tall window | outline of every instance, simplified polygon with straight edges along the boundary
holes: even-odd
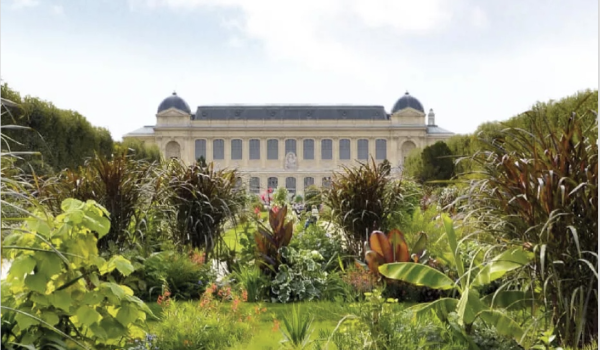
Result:
[[[272,189],[274,192],[278,187],[278,178],[276,177],[269,177],[268,180],[268,188]]]
[[[213,140],[213,159],[217,160],[221,160],[224,159],[224,140],[222,139],[217,139]]]
[[[292,153],[295,155],[297,155],[296,146],[296,140],[294,139],[286,139],[285,142],[285,152],[284,156],[291,152]]]
[[[279,158],[278,155],[278,140],[276,139],[270,139],[268,140],[267,141],[267,159],[272,160],[276,160]]]
[[[332,158],[332,151],[333,153],[332,146],[332,140],[330,139],[322,139],[321,142],[321,159],[326,160],[331,160]]]
[[[197,160],[201,158],[205,159],[206,161],[206,140],[204,139],[199,139],[195,141],[195,159]]]
[[[235,139],[231,140],[231,159],[234,160],[241,160],[242,158],[242,140],[240,139]]]
[[[377,139],[376,142],[376,159],[379,160],[383,160],[387,158],[387,140],[383,139]]]
[[[294,194],[296,193],[296,178],[292,177],[287,177],[286,180],[286,188],[289,194]]]
[[[348,139],[341,139],[339,142],[339,159],[344,160],[349,160],[350,158],[350,140]]]
[[[240,190],[242,188],[243,182],[242,178],[240,177],[236,177],[235,190]]]
[[[260,193],[260,178],[258,177],[251,177],[250,180],[249,184],[250,190],[251,193],[258,194]]]
[[[314,140],[310,139],[305,139],[303,142],[303,155],[304,159],[311,160],[315,159],[314,158]]]
[[[322,180],[322,187],[325,188],[330,188],[332,185],[331,181],[331,177],[323,177]]]
[[[260,158],[260,140],[258,139],[253,139],[249,140],[249,159],[252,160],[259,160]]]
[[[305,177],[304,180],[304,191],[306,191],[308,187],[314,185],[314,178],[312,177]]]
[[[369,153],[368,146],[368,140],[366,139],[359,139],[357,142],[357,158],[361,160],[367,160],[368,158]]]

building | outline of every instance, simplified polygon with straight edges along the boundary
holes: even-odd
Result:
[[[252,106],[237,105],[217,106],[199,106],[193,114],[187,102],[174,93],[159,104],[156,116],[156,125],[143,127],[125,135],[124,138],[137,138],[149,144],[156,144],[167,158],[177,157],[190,164],[201,158],[220,168],[239,168],[251,192],[259,193],[268,188],[286,187],[291,193],[302,193],[309,185],[327,186],[333,171],[341,165],[350,165],[357,161],[366,161],[372,157],[377,161],[389,160],[397,173],[400,169],[409,152],[416,147],[424,147],[451,137],[453,133],[436,125],[435,114],[431,108],[426,115],[421,102],[407,92],[395,104],[389,115],[382,106],[357,106],[343,105],[327,106],[305,105],[274,105]]]

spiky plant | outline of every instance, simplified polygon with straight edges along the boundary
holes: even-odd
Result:
[[[403,200],[400,182],[390,177],[391,169],[390,165],[387,161],[377,164],[372,158],[368,163],[360,163],[355,167],[342,166],[342,172],[334,173],[331,188],[324,191],[323,196],[324,204],[331,209],[331,218],[333,222],[343,229],[350,253],[358,256],[362,255],[362,247],[367,238],[368,233],[375,229],[387,229],[389,215],[397,209]]]
[[[206,248],[206,253],[211,254],[214,248],[222,242],[222,227],[227,219],[232,219],[241,208],[246,197],[236,185],[237,170],[215,170],[213,163],[203,166],[196,164],[189,166],[178,160],[173,160],[167,165],[166,182],[171,192],[169,201],[175,212],[175,219],[177,230],[177,237],[180,243],[190,245],[195,248]]]
[[[472,158],[481,166],[483,178],[472,183],[469,206],[471,217],[478,218],[485,229],[499,237],[520,243],[535,252],[535,262],[532,268],[533,288],[541,288],[546,311],[564,345],[574,346],[591,341],[597,335],[598,305],[598,174],[597,111],[588,111],[596,116],[595,123],[589,126],[589,115],[585,118],[575,113],[564,118],[564,123],[551,127],[543,109],[537,109],[529,119],[537,121],[531,125],[530,131],[512,128],[502,131],[501,142],[490,142],[491,151],[481,151]]]

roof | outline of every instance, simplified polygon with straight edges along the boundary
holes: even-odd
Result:
[[[447,130],[437,126],[438,125],[428,125],[427,128],[427,134],[455,134],[452,132]]]
[[[357,120],[387,120],[388,116],[383,106],[365,106],[343,105],[328,106],[314,105],[262,105],[258,106],[238,105],[229,105],[227,106],[199,106],[196,113],[193,117],[194,120],[304,120],[336,120],[340,119]]]
[[[154,133],[154,126],[145,126],[141,128],[140,128],[126,134],[125,135],[125,136],[136,135],[153,135]]]
[[[421,112],[424,113],[424,109],[420,101],[406,92],[405,95],[400,98],[395,104],[392,109],[392,113],[394,113],[403,109],[408,108],[412,108]]]
[[[175,108],[184,112],[191,114],[191,110],[187,102],[177,95],[174,91],[173,94],[162,101],[158,108],[157,113],[171,108]]]

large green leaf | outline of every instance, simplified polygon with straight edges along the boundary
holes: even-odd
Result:
[[[135,269],[131,263],[130,262],[130,261],[119,255],[115,255],[108,264],[114,264],[116,268],[119,272],[125,276],[127,276],[131,274]]]
[[[48,280],[49,280],[48,277],[42,274],[38,273],[32,275],[28,275],[25,279],[25,284],[30,290],[45,294]]]
[[[488,307],[493,308],[500,308],[510,310],[517,310],[526,308],[530,307],[535,300],[530,292],[516,291],[499,291],[492,294],[487,295],[481,299],[484,304]]]
[[[86,326],[89,326],[97,322],[101,319],[102,316],[93,308],[86,305],[82,305],[77,311],[76,314],[78,318],[79,322]]]
[[[137,320],[139,316],[139,312],[138,309],[132,306],[128,305],[123,305],[119,310],[117,314],[116,318],[122,325],[126,327],[130,324]]]
[[[18,313],[15,316],[15,320],[19,326],[22,332],[26,332],[26,329],[33,325],[36,325],[40,323],[40,322],[33,318],[27,315],[31,315],[31,310],[22,310],[20,311],[24,311],[28,314]]]
[[[468,288],[463,291],[463,292],[457,306],[457,312],[458,316],[459,324],[463,325],[468,324],[472,324],[475,320],[477,314],[483,310],[485,306],[481,301],[478,292],[472,289]]]
[[[429,266],[415,263],[392,263],[380,266],[379,271],[382,275],[388,278],[404,281],[419,286],[424,286],[435,289],[446,290],[451,289],[455,287],[454,281],[441,272]]]
[[[472,283],[473,286],[482,286],[490,283],[504,276],[508,272],[521,267],[529,263],[530,259],[530,254],[519,248],[510,249],[502,253],[495,257],[487,264],[482,268]]]
[[[489,325],[493,326],[499,334],[511,337],[520,342],[523,335],[523,329],[513,320],[504,313],[498,310],[483,310],[479,315],[480,318]]]
[[[106,217],[100,215],[94,211],[88,210],[85,214],[83,220],[83,224],[90,229],[98,233],[98,238],[101,238],[109,232],[110,228],[110,220]]]
[[[455,232],[452,219],[446,214],[442,214],[442,218],[443,222],[450,248],[452,252],[452,256],[454,259],[454,263],[457,269],[457,271],[461,281],[461,287],[463,288],[465,287],[462,283],[463,278],[462,278],[465,272],[463,263],[458,251],[458,246]]]
[[[418,304],[414,306],[407,309],[407,311],[410,311],[414,312],[415,317],[419,317],[427,315],[433,309],[440,320],[446,320],[449,313],[456,311],[458,300],[451,298],[442,298],[432,302],[426,303]]]
[[[9,275],[13,278],[23,279],[24,275],[28,274],[32,272],[36,265],[36,260],[32,256],[28,255],[21,255],[16,258],[12,263],[9,271]]]
[[[49,297],[50,300],[54,306],[63,310],[67,312],[69,312],[72,301],[71,295],[68,291],[64,290],[60,290],[58,291],[54,291]]]

